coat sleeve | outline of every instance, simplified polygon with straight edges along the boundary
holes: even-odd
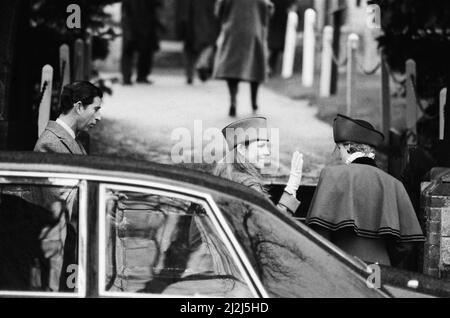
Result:
[[[284,192],[277,206],[280,210],[286,211],[293,215],[294,215],[296,211],[300,205],[300,201],[299,201],[292,195],[286,192]]]

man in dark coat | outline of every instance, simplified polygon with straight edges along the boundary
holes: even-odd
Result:
[[[216,0],[177,0],[176,5],[176,28],[178,37],[184,41],[184,46],[186,62],[186,72],[188,84],[191,84],[193,80],[194,66],[201,52],[207,47],[215,45],[220,29],[220,25],[214,11]]]
[[[424,241],[423,233],[409,197],[402,183],[378,168],[375,162],[375,148],[380,145],[384,138],[382,134],[374,129],[370,123],[360,120],[355,120],[339,114],[334,123],[334,139],[340,152],[341,158],[344,164],[325,168],[322,172],[319,181],[307,218],[307,224],[348,253],[368,262],[403,267],[415,244]]]
[[[270,23],[268,35],[269,57],[269,63],[270,71],[273,72],[276,68],[279,59],[280,53],[284,51],[287,23],[289,10],[295,3],[296,5],[297,0],[270,0],[274,5],[274,12],[271,18]]]
[[[123,83],[130,86],[132,74],[133,58],[135,51],[138,55],[137,68],[137,83],[151,83],[147,78],[150,74],[152,70],[153,58],[154,53],[159,50],[159,40],[158,33],[162,27],[158,17],[157,11],[162,5],[162,0],[122,0],[122,21],[123,35],[122,54],[121,69],[122,67]]]

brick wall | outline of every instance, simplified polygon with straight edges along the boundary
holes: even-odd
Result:
[[[422,220],[425,226],[426,242],[424,246],[424,254],[423,267],[424,273],[430,275],[441,278],[450,279],[450,168],[443,171],[441,170],[438,177],[429,184],[425,184],[425,188],[422,194],[422,207],[424,210],[425,220]]]

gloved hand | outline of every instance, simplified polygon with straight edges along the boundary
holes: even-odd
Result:
[[[290,194],[295,196],[298,189],[301,183],[303,166],[303,155],[297,151],[295,151],[292,158],[291,165],[291,170],[290,175],[285,191]]]

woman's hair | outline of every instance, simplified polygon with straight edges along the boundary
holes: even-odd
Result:
[[[255,165],[246,161],[244,156],[237,150],[236,146],[232,151],[228,152],[226,156],[219,162],[217,164],[213,172],[214,175],[230,180],[237,182],[261,192],[265,193],[267,192],[263,184],[262,177]],[[245,147],[248,147],[248,143],[245,143]]]
[[[340,143],[341,146],[342,144],[349,154],[353,154],[354,153],[359,152],[363,153],[368,156],[370,155],[374,155],[375,153],[375,149],[371,146],[364,144],[360,144],[352,142],[343,142],[345,143]]]

